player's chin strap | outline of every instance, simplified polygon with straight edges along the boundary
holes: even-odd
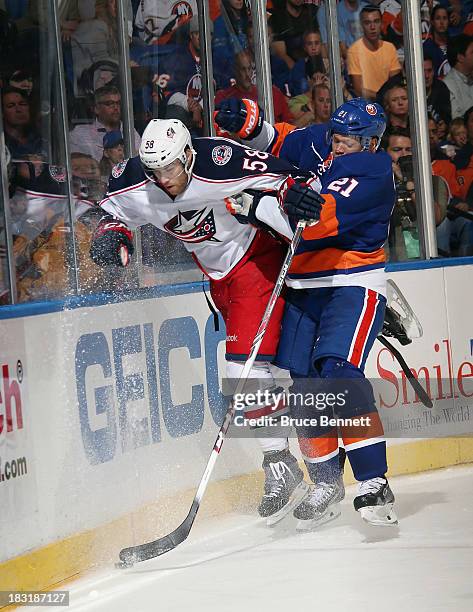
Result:
[[[196,151],[192,148],[190,148],[190,149],[192,156],[190,161],[186,158],[185,162],[184,163],[184,169],[187,175],[187,183],[189,183],[191,179],[192,175],[192,171],[195,163],[196,155]]]

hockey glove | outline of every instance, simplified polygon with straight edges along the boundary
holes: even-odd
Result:
[[[122,267],[127,267],[134,250],[132,233],[126,225],[110,215],[106,214],[100,221],[94,233],[90,249],[90,257],[98,266],[115,265]]]
[[[258,229],[265,231],[277,240],[284,240],[273,228],[257,218],[256,213],[257,207],[262,197],[267,196],[276,196],[278,192],[272,191],[263,191],[248,189],[233,196],[225,198],[226,208],[240,224],[250,224]]]
[[[243,99],[229,98],[219,103],[216,107],[215,121],[219,127],[229,132],[234,133],[243,140],[252,139],[259,135],[262,129],[264,122],[264,113],[257,103],[249,99]]]
[[[278,195],[279,203],[282,209],[288,216],[296,221],[303,220],[314,223],[319,220],[322,206],[325,199],[305,183],[297,182],[290,176],[284,183],[280,189]]]
[[[269,192],[260,191],[249,189],[230,197],[225,198],[226,208],[235,218],[240,224],[250,224],[256,227],[261,227],[263,224],[257,219],[256,212],[257,207],[262,197],[269,194]],[[272,191],[270,195],[275,195]]]

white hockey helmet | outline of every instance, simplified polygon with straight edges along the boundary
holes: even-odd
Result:
[[[191,174],[195,159],[195,152],[192,147],[191,135],[189,131],[181,121],[177,119],[152,119],[143,132],[139,152],[139,156],[144,167],[150,170],[161,170],[169,166],[178,159],[182,163],[189,179]],[[189,147],[193,155],[190,163],[188,163],[186,152]]]

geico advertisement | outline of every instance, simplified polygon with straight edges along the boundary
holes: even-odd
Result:
[[[31,407],[29,403],[27,389],[28,371],[25,355],[23,324],[18,321],[11,321],[14,341],[5,343],[0,354],[0,497],[2,501],[2,515],[3,519],[22,516],[26,511],[34,510],[37,504],[34,474],[34,462],[30,413]]]
[[[184,316],[157,322],[139,323],[107,329],[98,329],[81,334],[75,345],[75,367],[78,411],[83,446],[88,462],[93,465],[111,461],[119,454],[126,453],[140,447],[161,443],[166,438],[187,438],[201,431],[206,416],[210,415],[216,429],[221,423],[228,401],[222,393],[220,377],[224,372],[223,351],[218,352],[218,345],[225,340],[225,330],[215,331],[211,315],[200,326],[198,317]],[[454,351],[449,337],[429,338],[424,336],[401,350],[413,372],[433,401],[433,408],[427,408],[422,404],[399,365],[388,349],[376,342],[370,356],[367,371],[375,390],[375,397],[388,437],[432,437],[470,432],[473,415],[468,399],[473,396],[473,359],[455,361],[452,354],[462,354],[463,350]],[[470,346],[471,340],[465,337],[462,341]],[[439,312],[439,322],[445,314]]]
[[[213,317],[209,316],[202,329],[194,316],[183,316],[156,322],[147,322],[91,331],[83,334],[77,339],[74,358],[78,411],[83,445],[88,462],[93,465],[110,461],[119,453],[126,453],[139,447],[160,443],[164,437],[179,438],[191,436],[201,431],[207,409],[215,424],[220,425],[228,405],[228,400],[221,392],[218,363],[218,345],[226,339],[222,320],[218,333],[214,328]]]

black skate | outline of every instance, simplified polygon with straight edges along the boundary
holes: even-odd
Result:
[[[345,492],[342,475],[337,481],[330,483],[326,483],[322,482],[311,486],[308,494],[298,506],[294,510],[293,514],[295,518],[299,519],[296,529],[299,531],[306,531],[314,529],[326,523],[336,519],[341,513],[339,502],[345,497]]]
[[[259,515],[266,519],[267,526],[274,525],[285,517],[303,497],[308,490],[308,486],[303,479],[303,472],[299,467],[296,459],[287,449],[282,451],[274,451],[265,453],[262,466],[265,473],[264,495],[258,508]]]
[[[354,507],[361,515],[364,521],[374,525],[387,526],[397,524],[398,520],[396,515],[393,510],[393,506],[395,498],[389,486],[387,479],[383,477],[377,477],[360,483],[358,496],[354,500]]]

